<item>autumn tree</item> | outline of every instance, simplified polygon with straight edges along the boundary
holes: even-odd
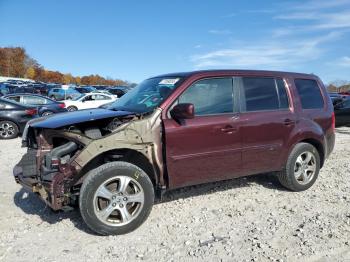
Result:
[[[18,77],[22,78],[24,77],[32,79],[38,81],[53,83],[60,83],[69,84],[74,83],[78,85],[82,84],[83,85],[127,85],[127,82],[119,79],[106,78],[101,76],[97,74],[93,74],[86,76],[78,76],[74,77],[73,75],[69,73],[63,74],[59,71],[55,71],[47,70],[43,67],[34,59],[27,54],[24,48],[18,47],[5,47],[0,49],[0,76]]]

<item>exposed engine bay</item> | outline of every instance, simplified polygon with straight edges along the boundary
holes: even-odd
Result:
[[[130,158],[130,162],[142,162],[150,173],[158,173],[162,170],[155,166],[160,166],[162,152],[160,147],[154,145],[154,141],[160,144],[161,138],[160,112],[155,112],[151,115],[145,116],[128,112],[120,116],[99,118],[94,115],[87,121],[76,121],[64,119],[67,124],[54,128],[47,128],[48,124],[55,127],[55,123],[49,117],[28,122],[22,138],[23,146],[28,147],[28,151],[14,169],[14,173],[16,181],[41,196],[41,198],[55,210],[61,209],[71,204],[77,200],[84,175],[90,170],[103,163]]]

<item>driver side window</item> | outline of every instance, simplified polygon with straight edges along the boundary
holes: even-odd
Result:
[[[194,106],[196,116],[207,115],[213,115],[229,113],[233,113],[233,78],[213,78],[211,79],[206,79],[198,81],[188,88],[179,98],[178,103],[192,103]]]

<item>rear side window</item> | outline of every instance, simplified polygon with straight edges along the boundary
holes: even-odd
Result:
[[[195,110],[195,115],[208,115],[228,113],[233,113],[233,91],[232,78],[215,78],[209,79],[201,80],[195,83],[186,90],[179,98],[179,103],[193,103]]]
[[[19,102],[20,102],[20,96],[12,96],[10,97],[6,98],[12,100],[14,101]]]
[[[278,78],[250,77],[242,77],[243,93],[243,100],[242,111],[247,111],[245,112],[253,111],[272,110],[285,109],[289,107],[288,97],[284,83],[282,79]]]
[[[316,81],[315,80],[301,79],[295,79],[295,83],[299,96],[301,100],[302,108],[305,109],[310,109],[323,108],[324,104],[324,101],[319,87]]]

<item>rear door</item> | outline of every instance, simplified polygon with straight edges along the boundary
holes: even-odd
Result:
[[[241,169],[241,139],[239,129],[239,119],[237,113],[237,103],[235,103],[233,98],[235,93],[232,78],[227,77],[223,78],[210,78],[197,81],[185,90],[179,97],[177,103],[193,103],[195,110],[195,117],[192,119],[186,119],[180,124],[169,117],[163,120],[165,131],[166,155],[167,168],[170,175],[169,181],[171,188],[220,180],[229,178],[240,175]]]
[[[296,117],[292,110],[289,101],[288,91],[284,80],[280,78],[264,77],[243,77],[236,78],[236,82],[239,87],[241,96],[241,116],[242,150],[243,169],[246,174],[251,174],[272,171],[279,169],[281,162],[280,156],[284,152],[291,133],[295,126]]]

